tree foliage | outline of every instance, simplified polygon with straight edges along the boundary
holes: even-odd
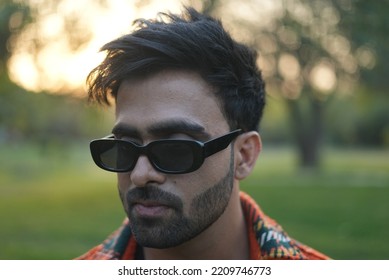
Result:
[[[229,20],[232,31],[243,40],[250,40],[260,53],[260,64],[266,81],[268,94],[276,98],[282,98],[287,106],[291,130],[300,153],[301,165],[315,167],[320,163],[319,148],[328,126],[324,124],[327,111],[332,102],[347,98],[350,103],[356,92],[363,92],[360,86],[367,86],[369,93],[379,85],[387,89],[387,83],[384,75],[374,72],[387,73],[387,64],[382,58],[387,57],[388,36],[388,21],[384,12],[388,10],[388,3],[357,0],[292,0],[262,1],[248,0],[236,5],[236,1],[224,1],[222,5],[215,6],[213,13]],[[384,130],[387,125],[379,129]]]
[[[44,148],[52,143],[63,144],[75,139],[79,139],[100,133],[105,133],[104,129],[111,120],[97,114],[97,110],[86,106],[83,100],[66,95],[56,96],[45,93],[35,94],[29,92],[13,83],[10,79],[8,74],[7,63],[18,42],[25,39],[27,29],[38,31],[34,27],[36,14],[27,2],[16,2],[9,0],[3,0],[0,4],[0,117],[0,143],[17,143],[21,141],[28,141],[40,143]],[[41,37],[36,34],[30,42],[28,46],[38,61],[40,52],[45,44]],[[82,38],[78,37],[71,32],[66,32],[69,44],[73,44],[75,48],[83,42]],[[67,22],[67,28],[72,30],[72,19]],[[53,1],[53,4],[59,5],[60,1]]]
[[[358,53],[359,63],[364,66],[362,69],[359,83],[363,84],[367,87],[374,90],[375,93],[380,94],[387,93],[389,85],[387,81],[387,74],[389,71],[389,65],[387,62],[389,58],[389,21],[387,15],[389,8],[389,1],[374,1],[352,0],[352,6],[348,12],[344,14],[341,24],[343,29],[347,30],[348,36],[357,44],[363,46]]]
[[[220,18],[233,35],[240,40],[251,43],[260,53],[259,62],[266,80],[269,99],[283,100],[287,113],[282,120],[266,115],[265,119],[271,119],[271,132],[285,138],[285,130],[289,128],[301,155],[301,163],[306,166],[319,166],[319,148],[323,139],[339,144],[376,145],[381,146],[389,144],[389,117],[387,112],[388,90],[387,74],[389,70],[388,55],[389,26],[386,13],[389,9],[389,1],[338,0],[249,0],[237,2],[232,0],[190,0],[190,4]],[[10,81],[6,66],[10,57],[22,50],[30,55],[43,85],[50,83],[45,77],[48,69],[41,58],[53,51],[52,46],[62,46],[75,53],[89,43],[93,32],[85,27],[85,22],[90,20],[90,13],[86,13],[78,4],[66,5],[69,1],[43,1],[44,5],[36,5],[37,1],[19,0],[2,0],[0,7],[0,141],[6,135],[22,139],[31,134],[39,141],[38,135],[63,135],[63,129],[69,129],[69,135],[83,135],[82,128],[75,124],[78,118],[91,121],[89,126],[93,128],[94,113],[90,112],[83,116],[80,112],[84,110],[83,105],[76,106],[64,96],[54,97],[47,95],[31,95]],[[90,1],[89,9],[103,10],[107,8],[107,0]],[[135,1],[137,9],[155,1]],[[60,82],[53,82],[63,93],[70,93]],[[53,28],[45,31],[44,25]],[[53,66],[57,62],[48,60]],[[270,131],[265,129],[263,137]],[[56,126],[52,123],[62,123]]]
[[[31,16],[29,6],[20,3],[16,3],[10,0],[2,0],[0,3],[0,76],[2,77],[7,74],[6,63],[9,58],[13,48],[13,45],[18,36],[27,23],[31,21]]]

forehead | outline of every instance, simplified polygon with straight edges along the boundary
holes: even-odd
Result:
[[[218,100],[214,93],[215,89],[208,84],[200,75],[194,72],[172,70],[160,72],[142,79],[124,80],[119,88],[116,103],[116,125],[127,125],[135,128],[140,131],[147,131],[148,128],[169,123],[190,123],[194,125],[202,126],[207,133],[212,134],[216,134],[228,131],[228,125],[222,113],[220,105]]]

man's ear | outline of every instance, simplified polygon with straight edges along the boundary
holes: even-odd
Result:
[[[252,171],[255,165],[257,159],[262,147],[261,139],[259,134],[255,131],[251,131],[246,133],[241,134],[235,141],[235,179],[242,180],[248,176]]]

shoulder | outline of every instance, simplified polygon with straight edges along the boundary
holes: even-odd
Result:
[[[131,257],[135,256],[136,245],[133,237],[128,223],[128,219],[125,219],[121,227],[114,232],[102,243],[94,247],[87,252],[76,259],[79,260],[114,260]]]
[[[256,202],[248,195],[242,192],[241,195],[241,201],[248,228],[250,248],[250,259],[271,259],[308,260],[312,260],[329,259],[329,257],[310,247],[290,237],[277,222],[265,214]]]
[[[103,244],[99,244],[101,245],[96,246],[84,254],[76,258],[75,260],[104,260],[111,259],[111,256],[109,256],[105,253],[103,251]]]

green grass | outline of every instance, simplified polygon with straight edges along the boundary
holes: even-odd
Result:
[[[334,150],[330,149],[322,151],[324,159],[321,172],[301,171],[297,167],[295,154],[290,148],[265,148],[253,175],[242,183],[242,188],[256,199],[267,214],[278,221],[291,236],[323,252],[336,259],[389,259],[389,243],[387,239],[389,231],[389,151]],[[100,242],[120,224],[125,216],[117,194],[115,175],[101,171],[93,164],[89,156],[86,142],[76,147],[45,149],[29,146],[0,146],[1,159],[0,164],[0,259],[71,259],[81,254]]]

